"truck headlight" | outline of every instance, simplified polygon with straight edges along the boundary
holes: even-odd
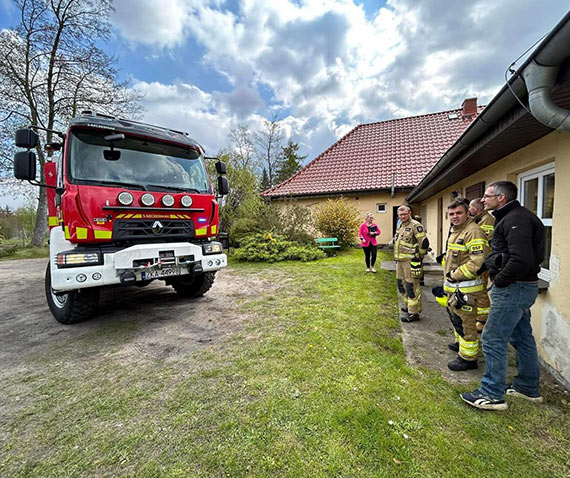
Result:
[[[203,253],[206,255],[211,254],[215,254],[222,253],[223,251],[222,244],[218,242],[210,242],[202,245],[203,249]]]
[[[155,199],[153,195],[149,193],[146,193],[141,196],[140,201],[142,204],[143,205],[149,207],[155,204]]]
[[[60,268],[84,266],[92,266],[101,264],[101,254],[96,251],[82,252],[67,251],[56,254],[56,265]]]
[[[132,204],[133,202],[133,196],[128,192],[123,191],[118,195],[117,199],[120,204],[124,206],[128,206]]]
[[[162,201],[163,205],[169,207],[173,206],[175,201],[173,196],[167,194],[162,197]]]
[[[191,197],[186,195],[184,197],[183,195],[180,201],[181,201],[182,206],[186,207],[190,207],[191,206],[193,202]]]

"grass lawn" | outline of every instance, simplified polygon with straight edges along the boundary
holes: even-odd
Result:
[[[362,253],[357,250],[312,263],[249,264],[231,263],[247,287],[248,276],[259,275],[280,281],[280,288],[236,305],[236,312],[250,317],[245,328],[226,341],[177,360],[134,363],[126,367],[111,354],[93,363],[83,356],[68,356],[65,343],[33,358],[24,372],[10,375],[3,385],[3,399],[19,403],[0,434],[0,477],[79,477],[110,476],[163,477],[480,477],[570,477],[570,425],[568,405],[546,389],[546,403],[541,406],[518,401],[505,412],[482,412],[466,406],[458,395],[477,386],[461,387],[448,383],[435,371],[413,369],[406,364],[400,334],[395,283],[390,273],[379,271],[377,275],[365,274]],[[86,349],[101,339],[101,330],[80,337]],[[111,337],[109,348],[119,346],[123,336],[120,329]],[[379,262],[389,257],[380,251]]]
[[[26,246],[22,246],[20,241],[11,240],[2,242],[0,245],[0,261],[22,259],[47,258],[49,255],[49,246],[40,247]]]

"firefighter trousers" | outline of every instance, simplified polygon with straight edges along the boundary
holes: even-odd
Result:
[[[449,294],[447,311],[454,329],[456,340],[459,344],[459,356],[468,361],[476,361],[479,354],[480,348],[480,335],[481,331],[477,325],[480,316],[479,311],[488,299],[487,291],[481,291],[469,294],[464,294],[467,298],[468,303],[460,307],[456,308],[456,298],[454,294]]]
[[[405,308],[407,308],[409,314],[419,314],[422,309],[422,295],[420,285],[420,278],[413,277],[411,273],[410,261],[397,260],[396,263],[396,273],[397,285],[399,293]]]

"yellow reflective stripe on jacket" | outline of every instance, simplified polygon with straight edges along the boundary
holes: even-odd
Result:
[[[494,226],[492,225],[480,225],[481,228],[486,232],[494,231]]]
[[[470,241],[466,244],[467,249],[468,248],[470,248],[475,245],[480,245],[489,246],[488,240],[484,239],[474,239]]]
[[[401,241],[400,240],[399,245],[403,245],[403,246],[411,248],[415,248],[416,245],[415,244],[411,244],[403,241]]]
[[[474,279],[478,277],[470,271],[469,270],[466,266],[465,264],[464,264],[460,266],[459,269],[467,279]]]
[[[445,292],[453,293],[458,289],[462,292],[466,293],[470,293],[479,292],[485,290],[485,285],[482,279],[477,279],[475,280],[467,281],[453,282],[445,281],[443,287]]]
[[[448,243],[448,250],[464,251],[468,251],[468,247],[463,244]]]
[[[395,257],[396,260],[401,259],[411,259],[415,257],[415,255],[414,254],[404,253],[397,253],[396,252]]]
[[[477,310],[478,315],[488,315],[490,312],[490,307],[478,307]]]

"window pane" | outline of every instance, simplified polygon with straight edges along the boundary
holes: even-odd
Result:
[[[551,251],[552,233],[552,228],[551,226],[547,226],[546,225],[544,235],[545,233],[545,255],[544,260],[542,264],[542,268],[547,269],[549,269],[549,263]]]
[[[538,192],[538,178],[535,178],[524,182],[524,206],[535,214],[537,214]]]
[[[555,185],[555,178],[554,173],[543,176],[543,211],[542,218],[552,218],[553,216],[554,193]]]

